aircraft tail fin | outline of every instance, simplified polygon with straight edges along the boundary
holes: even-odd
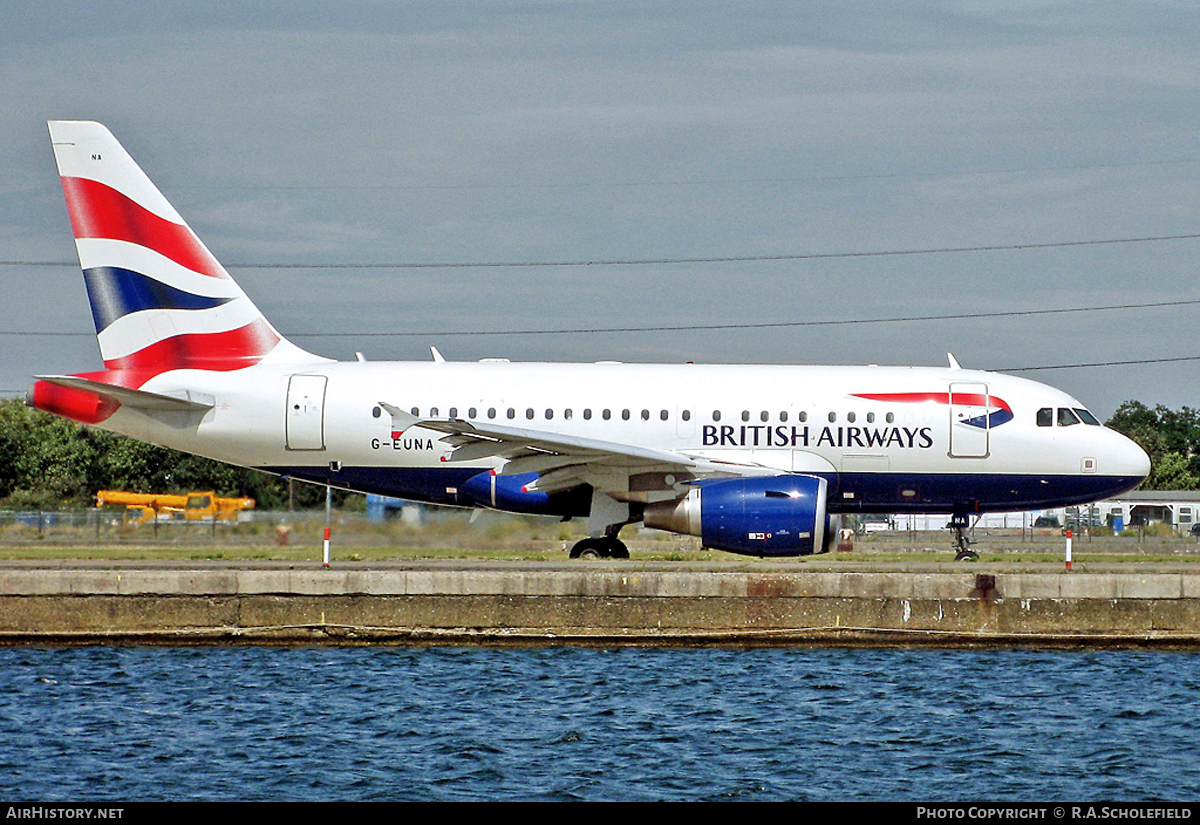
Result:
[[[157,374],[174,369],[233,370],[257,364],[264,359],[294,361],[322,360],[290,344],[276,331],[104,125],[87,121],[51,121],[48,125],[91,306],[101,354],[107,370],[121,373],[119,383],[135,387]]]

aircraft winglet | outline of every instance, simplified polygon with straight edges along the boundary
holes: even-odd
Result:
[[[393,438],[399,438],[402,433],[408,429],[419,420],[418,417],[402,410],[393,405],[380,401],[377,405],[390,414],[392,421],[391,432]]]

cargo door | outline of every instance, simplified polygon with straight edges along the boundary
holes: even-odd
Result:
[[[987,384],[980,383],[951,383],[950,388],[950,440],[949,456],[959,458],[974,458],[985,457],[989,454],[990,438],[990,418],[989,414],[990,398]]]
[[[292,375],[289,380],[287,399],[286,434],[286,447],[290,450],[324,450],[324,404],[327,380],[326,376],[306,375]]]

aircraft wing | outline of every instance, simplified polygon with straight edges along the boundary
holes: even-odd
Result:
[[[657,473],[675,475],[675,483],[706,477],[728,476],[777,475],[779,470],[753,464],[722,461],[695,455],[524,428],[452,419],[420,419],[391,405],[379,402],[392,416],[394,433],[416,427],[446,434],[440,439],[454,448],[446,461],[457,462],[496,457],[506,460],[500,474],[509,475],[538,472],[540,477],[527,487],[528,491],[555,492],[587,483],[599,489],[621,493],[629,492],[631,477],[645,478]],[[662,481],[661,486],[670,489],[671,483]]]

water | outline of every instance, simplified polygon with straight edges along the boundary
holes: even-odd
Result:
[[[7,800],[57,801],[222,800],[697,800],[1130,801],[1195,799],[1200,788],[1195,731],[1200,654],[1188,652],[973,650],[454,648],[97,648],[0,650],[0,791]]]

